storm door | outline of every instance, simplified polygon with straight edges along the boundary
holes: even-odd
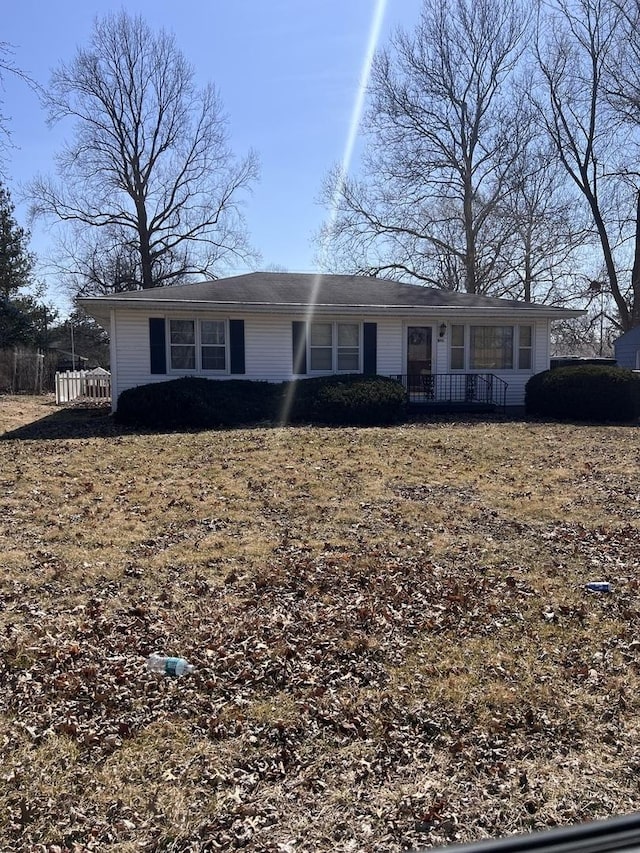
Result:
[[[429,326],[409,326],[407,329],[407,373],[409,376],[430,375],[432,367],[432,328]]]
[[[428,326],[408,326],[407,331],[407,389],[410,402],[424,402],[433,399],[434,388],[433,383],[435,378],[431,376],[432,362],[432,328]]]

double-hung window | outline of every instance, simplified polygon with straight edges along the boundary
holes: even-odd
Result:
[[[169,330],[170,368],[176,371],[208,371],[225,372],[227,365],[227,343],[226,324],[224,320],[169,319]]]
[[[226,365],[225,322],[208,320],[200,322],[200,330],[201,338],[200,342],[201,350],[201,362],[202,370],[206,370],[225,371]]]
[[[310,367],[311,371],[324,371],[331,372],[333,363],[333,323],[312,323],[310,331]]]
[[[359,324],[341,323],[337,323],[337,368],[338,372],[346,371],[349,372],[358,372],[360,368],[360,329]]]
[[[532,327],[523,325],[518,327],[519,338],[518,343],[518,369],[523,370],[530,370],[532,367],[533,332]]]
[[[171,369],[176,370],[196,370],[196,323],[194,320],[174,319],[170,321],[170,361]]]
[[[310,324],[309,335],[309,363],[311,372],[359,372],[361,359],[361,336],[360,323],[351,323],[315,322]]]
[[[465,370],[465,326],[454,324],[451,328],[450,357],[450,366],[452,370]]]

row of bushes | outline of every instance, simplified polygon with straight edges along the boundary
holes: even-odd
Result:
[[[244,380],[215,381],[202,378],[184,378],[132,388],[120,394],[116,418],[121,423],[145,428],[198,429],[225,427],[264,422],[382,425],[399,422],[405,417],[406,395],[401,382],[381,376],[366,377],[358,374],[315,378],[277,384]],[[588,365],[556,368],[533,376],[527,384],[525,402],[527,415],[587,421],[629,422],[640,418],[640,376],[631,371],[618,368]]]
[[[126,390],[120,395],[115,418],[120,423],[144,428],[195,429],[229,427],[266,421],[277,422],[370,425],[382,425],[398,422],[404,418],[406,397],[402,384],[389,378],[377,376],[367,377],[358,374],[322,377],[283,383],[273,383],[244,380],[228,380],[220,381],[191,377],[150,384]]]

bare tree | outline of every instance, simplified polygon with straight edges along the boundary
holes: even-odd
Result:
[[[51,269],[72,300],[78,297],[89,295],[105,295],[139,289],[142,278],[141,259],[136,233],[117,226],[92,229],[73,224],[59,240],[51,262]],[[171,278],[178,267],[173,253],[168,253],[157,258],[154,270],[155,281],[161,282]],[[186,270],[183,257],[183,272],[180,276],[180,283],[187,283],[198,279],[197,273]]]
[[[71,299],[89,295],[106,295],[139,289],[141,277],[140,253],[135,235],[115,226],[92,229],[73,224],[60,238],[52,254],[51,270]]]
[[[612,66],[619,51],[624,30],[622,8],[609,0],[555,0],[541,23],[536,50],[545,91],[534,99],[538,112],[566,172],[587,203],[601,249],[606,273],[606,283],[617,310],[617,322],[622,331],[640,323],[640,281],[634,272],[629,287],[625,287],[619,272],[624,268],[629,240],[634,238],[637,246],[640,205],[637,180],[622,159],[630,140],[622,112],[611,105]]]
[[[640,119],[640,0],[618,0],[613,4],[620,15],[620,36],[610,61],[606,95],[609,103],[618,115],[622,117],[625,125],[631,129],[635,163],[638,163]],[[634,171],[624,167],[623,173],[627,186],[635,200],[635,214],[633,236],[633,259],[630,286],[625,300],[630,307],[629,322],[631,326],[640,325],[640,173],[636,167]]]
[[[512,225],[501,213],[519,154],[531,129],[520,117],[512,82],[523,48],[528,19],[520,4],[506,0],[425,0],[421,20],[413,35],[399,30],[388,49],[378,54],[372,70],[370,111],[365,125],[371,141],[364,159],[364,178],[329,183],[325,195],[335,206],[335,220],[322,238],[332,241],[338,254],[359,254],[362,260],[371,259],[368,271],[403,274],[443,287],[463,287],[469,292],[488,292],[500,287],[505,273],[503,248],[513,235]]]
[[[154,33],[140,17],[131,17],[124,11],[95,22],[90,48],[79,50],[70,64],[61,64],[53,75],[45,100],[51,123],[69,119],[75,121],[75,136],[58,157],[59,182],[39,177],[31,186],[32,215],[44,215],[123,236],[125,251],[134,244],[136,249],[137,285],[143,288],[169,284],[193,274],[212,276],[222,266],[250,256],[241,209],[241,197],[257,176],[257,162],[252,152],[237,163],[228,145],[228,123],[213,85],[197,91],[192,68],[176,46],[174,37],[164,32]]]
[[[9,76],[18,78],[33,90],[38,92],[39,88],[35,82],[21,69],[17,66],[13,59],[14,49],[12,45],[5,41],[0,41],[0,91],[2,91],[5,79]],[[4,171],[2,168],[6,155],[7,149],[12,147],[9,119],[2,110],[3,102],[0,96],[0,174],[4,175]]]
[[[538,135],[523,150],[508,194],[502,209],[513,230],[511,271],[506,280],[512,282],[511,295],[528,302],[565,303],[569,299],[581,299],[581,294],[575,294],[575,270],[584,260],[582,256],[591,242],[587,219],[583,214],[576,193],[567,185],[566,176],[555,151]],[[535,123],[531,116],[528,122]]]
[[[6,42],[0,40],[0,82],[7,72],[12,73],[20,73],[12,61],[12,47]],[[6,118],[2,112],[0,112],[0,150],[4,148],[8,145],[10,138],[10,134]],[[0,108],[3,102],[0,99]]]
[[[636,125],[640,122],[640,69],[638,65],[640,58],[640,34],[638,30],[640,23],[640,0],[612,0],[612,5],[615,11],[619,31],[614,50],[610,54],[605,95],[616,111],[621,112],[630,123]]]

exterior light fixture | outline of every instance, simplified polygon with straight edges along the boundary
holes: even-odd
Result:
[[[440,324],[439,329],[439,336],[441,339],[445,336],[447,328],[446,324],[444,322]]]

